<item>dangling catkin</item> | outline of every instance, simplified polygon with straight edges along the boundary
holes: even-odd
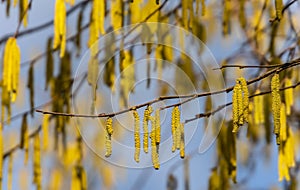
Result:
[[[135,149],[134,160],[137,162],[139,162],[140,152],[140,145],[141,147],[140,142],[140,119],[137,111],[135,110],[133,110],[134,122],[134,135],[135,145]]]
[[[243,118],[245,122],[248,122],[248,118],[249,106],[249,95],[247,83],[245,79],[245,78],[242,77],[238,80],[240,80],[241,87],[243,95]]]
[[[233,121],[233,128],[232,132],[237,132],[239,128],[240,125],[243,125],[244,119],[243,112],[243,108],[244,104],[243,103],[243,99],[242,88],[239,82],[239,80],[237,80],[237,82],[235,86],[234,87],[232,97],[233,105],[232,103],[233,111],[233,115],[232,113]]]
[[[175,106],[172,111],[172,122],[171,120],[172,133],[173,143],[172,148],[172,152],[176,151],[175,150],[180,148],[180,132],[179,128],[180,122],[180,111],[178,106]]]
[[[12,37],[10,37],[7,41],[4,49],[3,64],[3,69],[2,86],[2,90],[7,92],[9,98],[11,102],[14,102],[16,99],[18,89],[20,66],[21,55],[19,46],[18,46],[16,38]],[[3,102],[3,98],[2,96],[2,100]]]
[[[274,132],[278,138],[280,131],[280,114],[281,100],[279,92],[279,88],[280,84],[279,79],[279,74],[275,73],[271,80],[271,84],[272,100],[272,110],[274,125]],[[278,144],[278,141],[277,142]]]
[[[48,114],[44,114],[43,117],[42,132],[43,130],[43,149],[46,150],[47,150],[48,144],[48,131],[49,119],[50,115]]]
[[[3,130],[1,122],[0,123],[0,155],[3,155],[3,151],[4,153],[3,148]],[[3,156],[0,156],[0,187],[2,187],[3,171],[2,172],[3,168]]]
[[[156,126],[152,126],[152,129],[150,135],[151,141],[152,159],[153,167],[157,170],[158,170],[160,166],[159,159],[158,151],[156,143],[155,127]]]
[[[291,111],[291,107],[294,103],[293,94],[293,88],[288,88],[290,89],[286,89],[284,92],[285,101],[286,105],[286,114],[289,115],[290,115]],[[292,82],[291,79],[287,78],[285,82],[284,88],[285,87],[287,87],[292,86]]]
[[[41,162],[40,145],[40,140],[39,133],[37,133],[34,137],[34,142],[33,159],[33,170],[34,174],[33,177],[33,181],[36,185],[37,189],[40,190],[42,188],[41,184],[42,186],[41,169]]]
[[[180,125],[180,137],[181,135],[180,142],[180,157],[183,159],[185,156],[185,145],[184,130],[184,125],[182,122]]]
[[[264,122],[263,103],[264,104],[263,96],[261,95],[257,96],[256,95],[253,99],[254,105],[253,104],[254,110],[254,121],[255,125],[263,124]],[[256,90],[255,94],[259,94],[260,92],[260,90]]]
[[[156,144],[160,144],[161,134],[160,118],[160,111],[158,108],[155,113],[155,138]]]
[[[143,142],[143,148],[145,153],[148,153],[148,140],[149,136],[148,127],[148,122],[150,119],[150,115],[152,111],[152,107],[151,106],[147,106],[144,112],[143,125],[143,131],[144,135]]]
[[[286,113],[285,104],[283,103],[281,103],[280,114],[280,143],[282,143],[286,141],[287,137],[287,130],[286,117]]]
[[[64,57],[66,44],[66,10],[65,1],[63,0],[56,0],[55,6],[55,10],[54,15],[55,15],[54,20],[54,37],[53,48],[55,49],[60,46],[60,56],[61,58]]]
[[[107,157],[111,156],[112,152],[111,137],[113,133],[112,122],[112,118],[110,117],[108,117],[106,121],[106,141],[105,146],[106,144],[106,150],[105,157]]]

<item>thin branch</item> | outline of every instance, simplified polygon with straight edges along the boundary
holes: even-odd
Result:
[[[276,64],[272,65],[222,65],[222,66],[218,68],[214,68],[213,70],[220,70],[224,68],[237,68],[241,69],[254,68],[273,68],[282,66],[285,64]]]
[[[185,123],[188,123],[201,118],[205,117],[209,117],[219,111],[223,109],[228,106],[232,105],[232,102],[230,102],[228,103],[220,106],[216,109],[205,113],[201,113],[194,116],[196,117],[189,119],[185,120]],[[255,94],[249,96],[249,99],[252,99],[253,97],[269,94],[272,92],[270,91],[266,91],[262,92]],[[294,88],[295,88],[300,85],[300,81],[296,83],[296,84],[282,88],[281,88],[278,90],[283,91],[287,89]]]
[[[182,105],[197,98],[205,96],[209,96],[226,92],[227,93],[228,93],[233,90],[234,86],[224,89],[218,91],[201,93],[197,94],[185,95],[161,96],[156,99],[153,100],[145,103],[130,107],[130,108],[122,110],[118,112],[106,113],[101,113],[96,115],[84,114],[65,113],[48,111],[41,110],[37,110],[35,111],[43,114],[47,114],[63,116],[72,117],[87,117],[89,118],[112,117],[131,111],[147,106],[151,105],[158,102],[168,99],[188,98],[187,100],[174,104],[173,104],[160,108],[160,110],[162,110],[173,107]],[[284,64],[278,68],[273,69],[260,76],[257,77],[251,80],[247,81],[247,85],[249,85],[256,82],[261,80],[275,73],[278,73],[286,69],[300,64],[300,58],[299,58],[285,64]],[[225,107],[229,105],[224,105]],[[224,108],[219,108],[221,109],[225,108],[223,107]]]

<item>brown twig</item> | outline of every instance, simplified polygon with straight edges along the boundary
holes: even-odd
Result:
[[[232,102],[230,102],[226,104],[220,106],[214,110],[204,113],[201,113],[194,116],[196,117],[189,119],[185,120],[185,123],[188,123],[201,118],[205,117],[209,117],[219,111],[223,109],[228,106],[232,105]],[[255,94],[249,96],[249,99],[252,99],[253,97],[269,94],[272,92],[270,91],[266,91],[262,92]],[[300,81],[296,83],[296,84],[282,88],[278,89],[281,91],[283,91],[287,89],[294,88],[295,88],[300,85]]]

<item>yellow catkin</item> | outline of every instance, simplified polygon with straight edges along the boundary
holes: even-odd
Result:
[[[155,138],[156,144],[160,144],[161,137],[161,133],[160,118],[160,111],[158,108],[155,113]]]
[[[25,150],[24,155],[24,164],[27,165],[29,157],[29,139],[28,130],[26,127],[26,131],[25,129],[23,136],[24,134],[24,152]]]
[[[255,125],[259,125],[264,123],[264,117],[263,108],[264,100],[262,95],[258,95],[260,96],[256,96],[253,98],[254,106],[253,104],[254,110],[254,121]],[[260,90],[256,90],[255,94],[259,94],[260,92]]]
[[[281,101],[279,91],[280,82],[279,81],[279,74],[275,73],[271,80],[272,102],[272,110],[274,126],[274,133],[276,134],[277,138],[277,144],[279,143],[278,139],[280,131],[280,113]]]
[[[106,150],[105,157],[107,157],[111,156],[112,152],[111,137],[113,133],[112,122],[112,118],[110,117],[108,117],[106,121],[106,144],[105,142],[106,146]]]
[[[143,131],[144,135],[143,142],[143,148],[145,153],[148,153],[148,140],[149,136],[148,127],[148,122],[150,119],[150,115],[152,112],[152,108],[151,106],[147,106],[147,107],[144,112],[143,125]]]
[[[282,17],[283,1],[282,0],[275,0],[275,6],[277,20],[278,18],[280,20]]]
[[[4,153],[3,148],[3,130],[1,122],[0,123],[0,155],[3,155],[3,151]],[[3,156],[0,156],[0,190],[2,186],[3,173],[2,169],[3,171]]]
[[[249,94],[248,90],[247,81],[246,82],[245,78],[242,77],[240,78],[239,79],[241,85],[243,96],[243,117],[245,122],[248,122],[249,105]]]
[[[238,95],[238,90],[236,86],[235,85],[233,90],[232,97],[232,115],[233,125],[233,129],[237,130],[239,126],[238,123],[239,118],[238,115],[239,115],[238,110],[238,100],[237,93]]]
[[[73,166],[72,173],[71,188],[71,190],[81,190],[81,184],[80,180],[78,176],[77,170],[77,166],[75,166],[74,168]]]
[[[286,114],[289,115],[290,115],[291,111],[291,107],[294,103],[293,92],[293,88],[288,88],[290,89],[286,89],[284,92],[285,101],[286,105]],[[291,79],[287,78],[285,81],[285,83],[284,87],[287,87],[292,86],[292,82]]]
[[[34,171],[33,178],[33,182],[35,183],[38,190],[42,189],[42,181],[41,174],[42,176],[41,165],[41,161],[40,144],[40,140],[39,133],[37,133],[34,137],[34,142],[33,159],[33,173]]]
[[[288,131],[288,135],[286,143],[284,149],[285,147],[284,154],[285,152],[286,162],[288,167],[294,167],[295,165],[295,138],[292,130],[289,126]]]
[[[180,125],[180,137],[181,135],[180,142],[180,157],[183,159],[185,156],[185,145],[184,130],[184,125],[182,122]]]
[[[178,106],[175,107],[178,107],[174,110],[176,111],[175,114],[175,146],[178,151],[180,148],[180,140],[181,136],[180,127],[180,111]]]
[[[21,0],[23,1],[22,4],[24,12],[23,21],[23,26],[26,28],[28,24],[28,15],[29,7],[28,9],[29,3],[28,5],[28,0]]]
[[[288,169],[285,158],[284,153],[282,148],[279,148],[278,163],[278,169],[279,181],[283,180],[285,178],[288,182],[290,179],[290,177]],[[282,146],[281,144],[280,146]]]
[[[112,1],[111,2],[111,23],[114,30],[121,28],[123,23],[123,0],[114,0]]]
[[[64,57],[65,50],[66,44],[66,8],[64,0],[56,0],[54,16],[54,37],[53,48],[55,49],[59,47],[60,45],[60,57]]]
[[[280,140],[281,142],[285,142],[287,138],[287,131],[286,116],[286,111],[284,103],[281,104],[280,113]]]
[[[100,34],[104,34],[105,32],[104,26],[105,12],[105,0],[95,0],[93,1],[91,18],[90,23],[91,21],[90,28],[90,34],[89,38],[88,47],[91,47],[96,41],[99,38]],[[94,53],[98,51],[98,46],[96,43],[93,48],[94,52],[92,52],[92,56],[96,54]]]
[[[6,89],[5,90],[8,94],[11,102],[14,102],[16,99],[18,88],[20,69],[20,59],[21,55],[19,46],[18,46],[16,38],[12,37],[10,37],[7,41],[4,49],[3,66],[2,89]]]
[[[51,176],[51,181],[49,185],[50,185],[49,189],[61,189],[63,179],[62,172],[58,169],[54,169],[53,171],[52,169]]]
[[[140,119],[137,111],[135,110],[133,111],[134,121],[134,134],[135,146],[135,150],[134,159],[137,163],[138,162],[140,161],[139,156],[140,158],[140,150],[141,146],[140,139]]]
[[[12,176],[13,168],[13,153],[9,154],[9,160],[8,167],[8,171],[7,184],[8,190],[11,190],[12,188],[12,182],[13,174]]]
[[[131,23],[132,24],[138,23],[140,20],[140,12],[142,0],[135,0],[135,1],[130,3],[129,5],[130,9]]]
[[[158,147],[156,143],[155,126],[152,126],[152,129],[150,134],[151,142],[152,158],[153,167],[157,170],[158,170],[160,166],[159,159],[158,151],[157,147]]]
[[[42,129],[43,133],[43,149],[46,150],[47,150],[48,144],[48,131],[49,119],[50,115],[48,114],[44,114],[43,117]]]
[[[172,115],[171,127],[172,129],[172,140],[173,138],[172,152],[176,151],[175,150],[180,148],[180,132],[178,132],[178,128],[180,127],[178,127],[180,124],[180,113],[179,108],[180,107],[176,106],[173,108]]]
[[[240,125],[243,125],[244,121],[243,110],[244,105],[243,102],[243,96],[242,87],[238,79],[237,82],[235,86],[234,86],[232,98],[233,104],[232,103],[233,111],[233,115],[232,113],[233,121],[233,128],[232,132],[237,132],[239,128]]]

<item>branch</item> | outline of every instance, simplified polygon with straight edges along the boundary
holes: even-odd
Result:
[[[234,86],[221,90],[212,92],[208,92],[196,94],[186,95],[161,96],[156,99],[153,100],[145,103],[130,107],[130,108],[117,112],[107,113],[101,113],[96,115],[84,114],[65,113],[48,111],[38,110],[35,111],[44,114],[57,115],[61,116],[74,117],[98,118],[103,117],[114,117],[114,116],[129,112],[143,107],[151,105],[155,103],[169,99],[188,98],[187,100],[174,104],[173,104],[160,108],[160,110],[162,110],[173,107],[181,105],[200,97],[209,96],[226,92],[227,93],[228,93],[233,90]],[[286,69],[300,64],[300,58],[299,58],[290,62],[283,64],[279,67],[271,70],[262,75],[255,78],[251,80],[247,81],[247,85],[249,85],[267,77],[275,73],[278,73]],[[227,105],[222,105],[225,107],[222,107],[218,108],[218,111],[229,105],[225,104]],[[209,115],[216,113],[214,112]],[[227,103],[230,105],[232,104]]]
[[[185,123],[188,123],[195,120],[199,119],[203,117],[209,117],[219,111],[223,109],[228,106],[232,105],[232,102],[230,102],[226,104],[220,106],[216,109],[215,110],[204,113],[201,113],[194,116],[196,117],[189,119],[185,120]],[[265,91],[263,92],[262,92],[255,94],[249,96],[249,99],[252,99],[254,97],[263,95],[268,94],[269,94],[273,91]],[[282,88],[278,89],[281,91],[283,91],[287,89],[294,88],[295,88],[300,85],[300,81],[296,83],[296,84]]]

